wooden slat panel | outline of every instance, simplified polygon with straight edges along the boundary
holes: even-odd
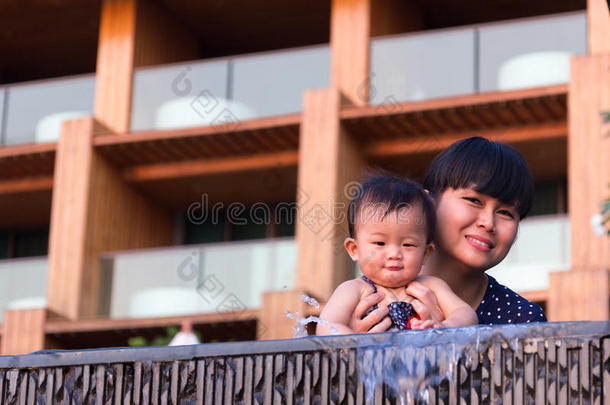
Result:
[[[547,314],[549,321],[610,320],[609,302],[610,292],[610,275],[608,269],[586,270],[573,270],[566,272],[558,272],[550,274],[549,296],[547,306]]]
[[[43,349],[45,336],[44,332],[46,317],[46,309],[42,308],[33,309],[5,310],[3,324],[3,331],[1,343],[1,355],[17,355],[24,354]]]
[[[170,214],[156,208],[153,203],[147,201],[124,183],[119,172],[93,150],[92,141],[92,118],[66,122],[58,147],[52,211],[49,257],[48,296],[49,308],[57,314],[73,319],[83,315],[96,315],[99,296],[100,271],[99,256],[104,251],[167,245],[171,244],[172,230]]]
[[[4,146],[0,147],[0,158],[11,157],[15,157],[23,155],[41,154],[41,155],[55,152],[56,147],[56,143],[42,143],[40,144],[34,144],[18,145]]]
[[[301,114],[292,114],[288,115],[264,118],[240,122],[238,126],[234,128],[229,126],[206,126],[185,128],[181,129],[141,131],[125,134],[120,134],[109,136],[99,136],[94,139],[95,146],[102,146],[126,143],[134,143],[174,138],[203,137],[210,135],[229,135],[236,132],[245,132],[253,130],[258,130],[263,128],[275,130],[281,127],[291,127],[296,133],[300,122]]]
[[[7,194],[11,194],[35,191],[48,190],[52,189],[53,185],[53,176],[37,176],[35,177],[29,177],[12,180],[6,180],[0,181],[0,195]]]
[[[347,279],[349,273],[348,258],[343,248],[343,240],[348,227],[346,223],[335,224],[335,217],[340,213],[340,208],[329,208],[329,203],[344,204],[343,211],[347,206],[349,193],[344,190],[348,182],[359,180],[365,163],[360,152],[347,132],[339,124],[339,105],[341,97],[338,91],[331,88],[306,92],[304,100],[304,107],[299,150],[298,197],[299,220],[296,227],[296,237],[299,254],[297,287],[320,297],[329,297],[335,287],[341,282]]]
[[[93,128],[93,118],[63,122],[61,137],[57,149],[49,242],[49,268],[47,285],[49,310],[74,318],[78,315],[81,302],[82,271],[85,260],[85,251],[87,208],[89,193],[92,150],[90,146]]]
[[[368,103],[369,97],[369,83],[367,79],[369,75],[369,47],[371,0],[332,0],[331,7],[331,35],[330,39],[331,59],[331,86],[344,94],[354,105],[364,105]]]
[[[130,182],[137,182],[175,178],[180,178],[204,175],[271,168],[279,166],[288,166],[297,165],[298,161],[298,152],[294,151],[290,151],[231,158],[210,159],[175,162],[164,164],[145,165],[128,168],[123,171],[123,177]]]
[[[588,42],[589,54],[607,53],[610,52],[610,13],[607,2],[606,0],[587,0],[587,9]]]
[[[179,325],[183,322],[188,322],[192,324],[217,323],[227,322],[227,313],[210,313],[194,315],[169,317],[130,319],[105,319],[101,318],[93,319],[85,319],[73,321],[63,320],[50,320],[46,323],[45,330],[46,334],[56,334],[86,332],[101,331],[108,331],[130,329],[141,329]],[[248,310],[239,311],[239,322],[258,319],[260,312],[257,310]]]
[[[413,31],[423,30],[425,27],[424,11],[420,4],[413,2],[408,2],[401,0],[375,0],[371,2],[371,20],[370,25],[371,37],[403,33]]]
[[[563,84],[550,86],[519,90],[494,92],[442,98],[426,100],[414,102],[406,102],[393,105],[391,109],[384,109],[377,105],[362,107],[344,107],[341,111],[341,118],[345,119],[378,115],[394,115],[412,112],[429,110],[446,109],[460,107],[466,107],[475,109],[482,105],[494,103],[511,102],[527,99],[560,96],[564,98],[568,90],[568,85]]]
[[[154,65],[187,60],[194,60],[199,56],[197,39],[181,21],[173,17],[173,13],[168,13],[166,9],[154,2],[143,0],[137,0],[136,28],[134,54],[134,66],[137,67]]]
[[[119,171],[108,163],[96,152],[94,156],[89,201],[89,214],[87,220],[87,239],[85,259],[85,275],[82,288],[83,300],[81,311],[83,315],[96,315],[99,297],[100,277],[100,266],[99,255],[106,251],[143,248],[169,245],[172,243],[173,225],[170,213],[156,207],[155,203],[146,199],[128,186],[123,180]]]
[[[600,202],[608,196],[610,180],[610,137],[603,134],[600,111],[610,111],[610,54],[577,57],[572,59],[569,105],[568,173],[569,207],[572,237],[571,248],[572,269],[588,267],[594,269],[610,267],[610,244],[607,237],[595,235],[590,225],[590,218],[601,211]]]
[[[501,142],[514,144],[515,143],[531,141],[533,139],[539,140],[543,139],[566,138],[568,129],[565,123],[549,124],[542,125],[500,129],[487,131],[453,133],[431,134],[418,137],[404,137],[400,139],[376,142],[371,142],[366,149],[366,155],[373,158],[379,158],[420,153],[438,152],[447,147],[456,141],[471,136],[475,135],[481,136]]]

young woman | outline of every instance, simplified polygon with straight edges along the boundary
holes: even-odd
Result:
[[[477,137],[472,137],[454,143],[434,159],[426,175],[424,185],[436,203],[437,224],[434,242],[435,249],[421,273],[442,278],[459,297],[476,311],[480,324],[504,324],[547,321],[541,307],[520,296],[484,272],[501,262],[506,257],[517,235],[519,221],[527,215],[533,200],[533,180],[523,156],[510,146]],[[375,293],[362,299],[355,310],[349,326],[356,332],[378,332],[387,330],[391,322],[387,316],[387,308],[380,307],[361,319],[370,307],[383,300],[383,293]],[[415,281],[409,284],[406,291],[414,299],[410,302],[421,318],[442,321],[443,317],[433,293],[425,286]]]

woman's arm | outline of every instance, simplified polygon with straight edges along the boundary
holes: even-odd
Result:
[[[349,326],[353,331],[355,333],[377,333],[387,331],[390,327],[392,323],[387,306],[380,306],[375,310],[371,311],[368,315],[364,316],[368,309],[372,307],[376,304],[380,304],[384,299],[386,295],[382,292],[377,292],[361,298],[352,315]]]
[[[412,324],[415,329],[430,327],[455,327],[475,325],[478,324],[478,318],[475,311],[465,302],[454,293],[445,281],[439,278],[430,276],[421,276],[417,279],[429,288],[435,293],[440,309],[445,315],[445,320],[438,322],[433,320],[416,322]]]
[[[445,317],[439,306],[437,298],[434,292],[428,287],[416,279],[407,285],[405,292],[415,299],[409,301],[421,320],[431,320],[439,323],[443,321]]]

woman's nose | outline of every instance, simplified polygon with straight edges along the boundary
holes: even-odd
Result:
[[[478,217],[477,221],[477,225],[482,228],[489,232],[495,232],[495,218],[494,213],[490,210],[481,210]]]

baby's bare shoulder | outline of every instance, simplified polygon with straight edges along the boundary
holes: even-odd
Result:
[[[433,290],[449,288],[446,282],[440,278],[434,276],[426,275],[418,275],[414,281],[420,282],[420,283]]]
[[[335,291],[344,294],[354,294],[363,295],[365,291],[367,286],[365,282],[359,278],[348,280],[339,285]]]

